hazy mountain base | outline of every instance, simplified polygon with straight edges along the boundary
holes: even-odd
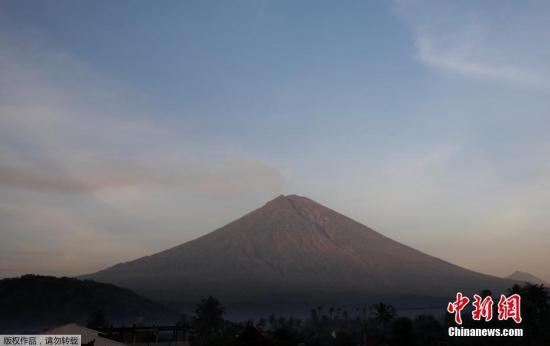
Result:
[[[230,304],[226,304],[226,316],[228,320],[237,321],[257,320],[268,315],[273,315],[300,318],[306,318],[310,316],[311,309],[316,309],[319,307],[335,307],[348,311],[356,311],[380,302],[384,302],[390,304],[395,307],[400,316],[414,317],[419,315],[428,314],[439,317],[445,314],[447,304],[449,301],[449,297],[431,297],[409,296],[404,295],[400,296],[372,295],[359,302],[344,304],[336,302],[325,301],[325,303],[313,304],[266,303]],[[172,307],[186,314],[191,315],[195,308],[196,304],[181,303],[170,303]]]

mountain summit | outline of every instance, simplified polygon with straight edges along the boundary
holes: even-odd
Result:
[[[474,272],[433,257],[397,242],[355,221],[305,197],[292,195],[280,196],[229,224],[204,236],[156,254],[112,267],[84,277],[126,287],[153,299],[184,303],[193,303],[211,294],[228,304],[249,303],[316,303],[364,301],[369,296],[397,295],[452,296],[458,291],[469,292],[485,289],[499,290],[511,285],[511,281]]]

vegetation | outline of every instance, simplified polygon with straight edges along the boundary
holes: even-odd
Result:
[[[223,317],[225,312],[225,309],[220,302],[211,296],[204,300],[202,300],[200,304],[198,304],[195,310],[195,315],[192,322],[193,331],[200,345],[215,344],[219,343],[224,330],[224,321]]]
[[[191,316],[182,315],[176,323],[177,328],[188,336],[192,346],[245,346],[249,345],[262,346],[300,346],[430,345],[550,345],[550,295],[548,289],[542,285],[515,285],[508,290],[508,294],[518,293],[522,298],[522,324],[498,320],[497,303],[493,307],[493,319],[489,322],[472,320],[470,312],[464,310],[462,316],[464,328],[523,328],[524,337],[448,337],[448,328],[456,326],[452,315],[442,312],[441,316],[422,315],[414,318],[398,315],[399,311],[392,306],[382,302],[372,305],[361,306],[349,311],[340,307],[320,306],[311,309],[309,317],[304,319],[271,315],[257,320],[238,323],[224,319],[226,310],[221,302],[213,297],[208,297],[197,304]],[[14,321],[27,326],[32,322],[42,319],[58,325],[69,322],[79,322],[95,329],[109,329],[110,323],[116,324],[121,310],[136,314],[136,310],[128,307],[140,307],[139,314],[150,319],[148,312],[157,312],[157,305],[152,305],[155,309],[142,310],[154,303],[114,286],[66,278],[55,278],[32,276],[25,276],[20,278],[0,280],[0,299],[2,326]],[[483,298],[492,295],[490,291],[484,290],[479,293]]]
[[[397,316],[396,310],[393,306],[385,304],[381,302],[372,306],[372,310],[373,308],[372,314],[374,322],[385,327],[390,322]]]
[[[177,318],[178,314],[170,309],[164,306],[142,297],[129,290],[112,285],[100,283],[88,280],[80,280],[72,278],[59,278],[47,276],[25,275],[18,278],[0,279],[0,334],[41,331],[67,323],[74,322],[84,325],[91,324],[150,323],[169,323]]]
[[[102,310],[101,309],[92,313],[92,314],[88,320],[86,327],[97,330],[109,327],[109,322],[107,318],[106,313]]]
[[[398,315],[394,307],[382,302],[369,306],[358,307],[353,314],[342,308],[320,306],[311,310],[309,318],[304,320],[291,317],[278,317],[273,315],[254,321],[235,323],[223,319],[225,308],[212,296],[198,304],[189,331],[192,346],[229,345],[259,345],[288,346],[292,345],[313,346],[413,345],[550,345],[550,296],[548,290],[542,285],[525,284],[524,286],[516,285],[509,290],[509,294],[518,293],[522,296],[522,310],[523,322],[517,325],[512,321],[498,321],[496,307],[493,320],[489,322],[472,320],[469,312],[463,311],[463,328],[524,328],[524,337],[448,337],[448,328],[456,326],[451,315],[446,314],[440,319],[430,315],[421,315],[413,319]],[[485,290],[478,293],[483,297],[491,295],[491,291]]]

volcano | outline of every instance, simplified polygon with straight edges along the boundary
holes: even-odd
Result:
[[[512,285],[513,281],[487,275],[466,269],[421,252],[391,239],[351,219],[305,197],[292,195],[280,196],[231,223],[204,236],[156,254],[120,264],[83,277],[128,288],[144,296],[164,302],[194,303],[211,294],[226,304],[314,304],[363,302],[372,297],[405,295],[431,297],[453,297],[457,291],[476,292],[485,289],[500,291]]]

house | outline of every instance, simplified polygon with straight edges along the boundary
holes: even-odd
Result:
[[[181,327],[175,326],[165,326],[153,325],[151,326],[114,327],[112,327],[103,329],[102,331],[114,339],[119,340],[128,345],[139,346],[189,346],[189,343],[187,339],[188,335]]]
[[[81,335],[81,341],[82,345],[95,346],[126,346],[128,345],[105,337],[105,335],[98,331],[81,326],[75,323],[70,323],[52,329],[45,332],[42,334],[51,335]]]
[[[110,328],[106,328],[99,331],[84,327],[74,323],[70,323],[53,329],[46,332],[43,334],[58,334],[81,335],[81,341],[83,346],[126,346],[130,345],[135,346],[190,346],[185,334],[181,329],[176,326],[139,326]]]

